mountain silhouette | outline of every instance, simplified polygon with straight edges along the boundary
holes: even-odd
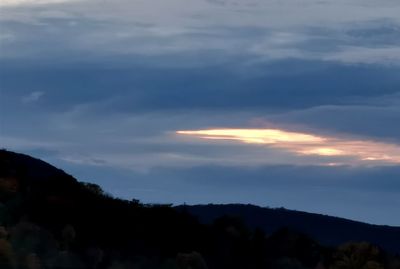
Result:
[[[302,232],[314,238],[324,245],[329,245],[336,246],[349,241],[367,241],[383,247],[394,252],[400,252],[400,227],[395,227],[380,225],[374,225],[356,221],[314,213],[309,213],[281,208],[277,209],[255,206],[256,205],[233,204],[217,205],[219,204],[210,204],[208,205],[179,206],[176,208],[186,210],[198,218],[204,223],[211,223],[216,219],[225,215],[242,218],[247,225],[252,228],[260,228],[267,233],[272,233],[283,227],[285,227]]]
[[[153,204],[143,204],[134,199],[129,201],[110,196],[95,184],[81,182],[63,171],[45,162],[23,154],[0,150],[0,268],[92,268],[109,269],[122,268],[209,269],[314,268],[400,268],[400,259],[397,255],[400,251],[400,228],[367,224],[333,217],[288,210],[263,208],[250,205],[219,205],[177,206]],[[370,267],[351,267],[353,263]],[[368,241],[350,243],[345,241]],[[343,267],[347,262],[349,267]]]

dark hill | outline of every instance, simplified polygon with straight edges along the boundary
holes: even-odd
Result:
[[[77,181],[63,171],[39,159],[34,158],[30,156],[9,151],[5,150],[0,150],[0,168],[3,175],[7,174],[10,176],[20,176],[28,180],[33,181],[32,184],[36,184],[38,180],[39,181],[45,181],[54,179],[60,177],[69,177],[71,181]]]
[[[366,243],[349,244],[339,248],[327,247],[319,243],[307,234],[325,240],[333,237],[324,233],[342,234],[342,241],[353,232],[361,240],[370,240],[389,250],[398,250],[399,228],[374,226],[330,217],[291,211],[274,210],[245,205],[174,207],[167,205],[154,205],[142,204],[136,200],[128,201],[112,197],[104,193],[100,187],[94,184],[80,182],[66,173],[42,161],[26,155],[0,150],[0,268],[88,268],[111,269],[119,268],[162,269],[225,269],[300,268],[340,268],[335,266],[348,261],[363,265],[374,264],[381,268],[399,269],[400,261],[397,257],[376,246]],[[267,233],[255,228],[261,226]],[[222,215],[231,215],[240,217],[231,217]],[[194,215],[200,216],[201,222]]]
[[[182,206],[176,207],[180,209],[184,208],[192,214],[198,217],[204,223],[211,223],[216,219],[225,215],[241,217],[250,228],[260,228],[268,234],[274,232],[283,227],[287,227],[304,233],[314,238],[323,244],[336,246],[349,241],[366,241],[374,243],[394,252],[400,252],[400,227],[396,227],[375,225],[324,215],[284,209],[275,209],[262,207],[251,205],[236,204],[216,205],[204,205]]]

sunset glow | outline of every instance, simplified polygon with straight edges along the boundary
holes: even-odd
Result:
[[[190,136],[196,138],[212,140],[217,140],[236,141],[249,144],[262,144],[268,147],[285,150],[299,156],[306,156],[337,157],[347,158],[354,162],[371,163],[375,162],[391,164],[396,164],[400,163],[400,145],[366,140],[358,140],[330,137],[325,137],[317,135],[274,129],[209,129],[205,130],[187,130],[177,131],[176,134]]]
[[[312,135],[300,133],[293,132],[289,132],[276,129],[212,129],[210,130],[186,131],[177,131],[178,134],[182,134],[189,135],[199,136],[203,138],[214,139],[239,140],[246,143],[267,144],[273,144],[282,142],[291,143],[320,143],[324,141],[324,138]]]

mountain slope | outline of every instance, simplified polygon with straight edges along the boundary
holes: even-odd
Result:
[[[221,205],[214,205],[209,205],[179,206],[178,209],[184,209],[198,217],[203,223],[212,223],[215,219],[224,215],[235,216],[242,218],[246,224],[253,228],[259,227],[267,233],[272,233],[283,227],[287,227],[305,233],[319,241],[322,244],[335,246],[350,241],[368,241],[395,252],[400,252],[400,227],[394,227],[378,225],[373,225],[341,218],[333,217],[324,215],[284,209],[275,209],[267,208],[251,205],[233,204]]]

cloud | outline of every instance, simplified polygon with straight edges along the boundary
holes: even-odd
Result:
[[[47,4],[53,4],[71,1],[75,1],[73,0],[3,0],[0,2],[0,6],[11,6],[28,5]]]
[[[400,11],[400,5],[393,1],[378,2],[373,0],[361,2],[357,0],[347,1],[286,1],[282,3],[275,1],[227,1],[222,5],[216,5],[211,1],[193,0],[189,2],[180,0],[148,2],[120,0],[116,1],[103,1],[101,6],[94,0],[87,1],[67,1],[60,3],[33,5],[21,5],[5,7],[0,13],[2,28],[17,38],[3,47],[2,58],[22,58],[27,56],[42,59],[46,57],[81,61],[83,54],[85,59],[133,56],[161,57],[166,55],[187,54],[191,55],[215,53],[221,58],[228,58],[236,54],[247,58],[246,62],[259,61],[272,61],[288,59],[323,60],[348,63],[397,64],[390,56],[396,56],[399,42],[398,32],[400,21],[397,15]],[[190,63],[212,63],[217,57],[200,57]],[[153,9],[156,4],[160,9]],[[33,3],[42,1],[25,1]]]
[[[13,34],[7,33],[1,33],[0,36],[0,43],[2,43],[11,42],[15,40],[15,38]]]
[[[334,133],[348,133],[361,136],[368,136],[375,140],[379,140],[384,139],[385,141],[399,143],[399,137],[400,127],[393,123],[400,121],[400,100],[398,94],[386,95],[378,97],[368,98],[356,105],[325,105],[304,109],[298,109],[284,112],[280,114],[270,115],[265,117],[266,122],[277,122],[286,123],[289,127],[290,125],[303,126],[307,126],[306,130],[313,131],[324,130],[325,134]]]
[[[380,47],[376,48],[360,47],[345,47],[340,51],[327,56],[323,57],[324,60],[335,61],[341,61],[345,63],[368,64],[379,64],[398,65],[400,62],[400,46],[396,46],[394,47]]]
[[[266,147],[270,147],[284,150],[292,153],[300,157],[305,156],[321,156],[321,165],[339,165],[344,163],[352,165],[373,164],[395,164],[400,165],[400,145],[386,143],[359,139],[360,140],[334,137],[328,137],[318,136],[314,134],[291,132],[286,130],[272,129],[223,129],[218,129],[177,131],[177,135],[186,135],[196,138],[212,140],[216,143],[220,141],[234,141],[240,143],[264,145]],[[331,157],[335,157],[332,163]],[[344,158],[343,162],[340,160]]]
[[[398,77],[399,67],[385,66],[386,67],[342,65],[320,62],[298,61],[280,61],[272,64],[242,65],[237,63],[241,60],[234,58],[229,62],[208,66],[187,67],[183,66],[168,66],[167,63],[172,62],[172,58],[163,59],[165,65],[161,66],[140,62],[140,58],[134,58],[131,63],[118,64],[111,61],[108,66],[92,63],[41,63],[39,69],[36,62],[26,61],[23,66],[17,61],[2,61],[0,65],[0,76],[3,95],[7,98],[20,99],[31,94],[32,87],[38,91],[46,92],[46,97],[41,100],[42,108],[55,112],[69,110],[76,106],[95,103],[102,113],[128,113],[181,110],[216,110],[222,112],[227,111],[257,111],[261,114],[328,105],[359,105],[364,103],[366,99],[395,93],[400,82]],[[13,102],[4,100],[4,107]],[[177,56],[175,60],[186,60]]]
[[[28,103],[33,103],[39,101],[39,99],[41,99],[45,93],[41,91],[33,91],[35,92],[31,92],[29,95],[25,96],[22,97],[22,102],[27,104]]]

